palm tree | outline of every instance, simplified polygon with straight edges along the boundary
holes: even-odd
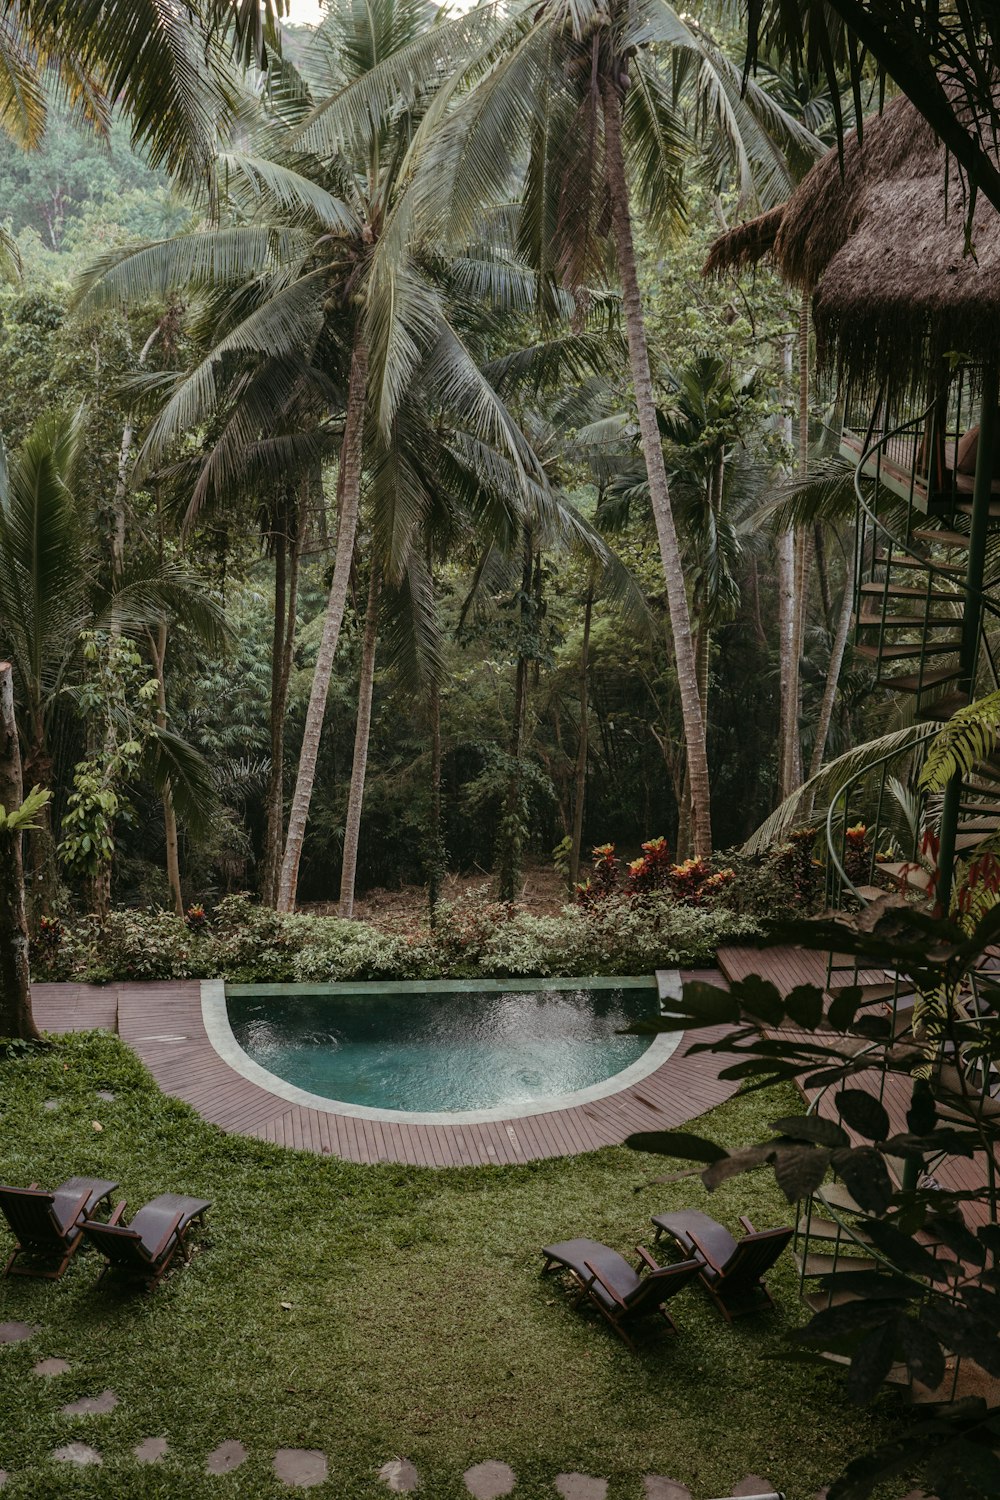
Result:
[[[193,185],[210,172],[219,125],[233,118],[241,98],[233,65],[266,65],[280,50],[279,18],[287,13],[288,0],[186,0],[182,6],[167,0],[0,0],[0,128],[27,150],[38,144],[46,124],[46,90],[53,82],[95,128],[107,133],[112,109],[119,106],[131,121],[133,144],[144,148],[152,164]]]
[[[12,670],[10,663],[0,660],[0,1037],[34,1041],[40,1040],[31,1009],[28,932],[26,919],[22,856],[22,833],[32,813],[41,806],[37,791],[24,800],[18,733],[14,710]]]
[[[813,138],[752,85],[744,97],[732,65],[661,0],[642,3],[548,0],[541,6],[517,10],[502,29],[484,78],[453,114],[426,157],[424,199],[435,204],[439,224],[469,226],[484,203],[501,197],[513,173],[512,121],[519,125],[528,155],[520,244],[542,273],[538,286],[543,308],[551,311],[554,281],[581,288],[604,259],[604,242],[610,229],[622,290],[632,379],[652,509],[665,581],[687,755],[694,849],[700,856],[711,854],[711,801],[705,730],[690,613],[668,481],[659,434],[633,224],[635,204],[652,232],[666,238],[683,213],[679,182],[683,138],[674,81],[660,68],[652,43],[687,61],[701,118],[710,113],[731,143],[752,136],[753,150],[742,149],[741,164],[765,158],[772,166],[781,159],[776,140],[813,152]]]
[[[214,339],[204,359],[177,380],[168,400],[148,430],[139,461],[154,464],[177,436],[212,416],[221,429],[194,488],[189,518],[212,491],[239,474],[269,479],[283,477],[288,459],[320,456],[333,428],[331,393],[340,392],[343,412],[338,473],[336,554],[289,817],[277,901],[279,909],[292,909],[331,676],[346,601],[362,488],[367,417],[371,409],[384,437],[418,365],[427,399],[463,413],[467,437],[503,454],[523,489],[546,482],[527,444],[447,318],[443,297],[409,250],[381,249],[408,179],[410,144],[440,76],[432,63],[448,45],[482,29],[482,18],[465,17],[429,30],[434,13],[419,0],[380,0],[376,5],[338,10],[321,40],[334,39],[332,93],[308,114],[312,95],[288,64],[282,65],[282,87],[252,143],[257,153],[223,153],[218,172],[239,222],[105,258],[84,281],[83,294],[92,303],[164,296],[174,287],[205,293]],[[309,150],[310,121],[321,118],[324,132],[342,133],[323,157]],[[287,425],[275,432],[275,414]]]

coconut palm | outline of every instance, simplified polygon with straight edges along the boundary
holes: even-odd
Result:
[[[665,238],[683,214],[679,172],[683,137],[675,78],[661,66],[653,44],[670,56],[684,58],[696,114],[712,116],[729,141],[742,141],[748,181],[752,159],[780,160],[778,142],[816,153],[815,139],[753,85],[744,97],[732,65],[661,0],[637,4],[550,0],[516,11],[503,23],[488,60],[474,60],[485,76],[455,110],[423,157],[422,211],[433,222],[468,231],[485,202],[500,200],[511,185],[519,145],[527,152],[519,246],[541,273],[538,286],[543,310],[552,311],[552,288],[557,281],[581,289],[604,264],[608,234],[613,242],[622,289],[632,377],[651,502],[665,580],[689,768],[694,848],[705,856],[711,851],[709,772],[691,621],[669,488],[656,419],[656,404],[639,278],[633,216],[637,208],[650,232]],[[518,143],[510,138],[513,123],[521,133]]]
[[[339,425],[336,556],[289,818],[278,897],[282,909],[293,905],[330,679],[347,595],[362,488],[367,413],[374,412],[383,442],[418,371],[427,403],[460,414],[466,442],[492,463],[500,462],[523,493],[546,488],[545,476],[525,439],[447,316],[444,294],[429,268],[403,247],[398,262],[382,250],[385,226],[393,220],[410,171],[410,146],[440,78],[432,60],[482,27],[482,18],[444,23],[439,41],[430,9],[419,0],[382,0],[374,6],[346,6],[332,18],[320,42],[333,49],[333,92],[313,110],[326,131],[351,126],[323,157],[311,152],[299,122],[313,101],[305,83],[284,64],[272,107],[251,143],[255,151],[223,153],[218,169],[236,220],[230,225],[105,258],[82,288],[89,303],[157,297],[179,287],[206,295],[202,319],[215,335],[203,360],[179,378],[145,436],[139,464],[155,464],[178,435],[211,418],[218,432],[194,489],[189,515],[236,474],[283,477],[289,458],[322,455],[324,442]],[[343,410],[342,424],[330,419],[333,405]]]
[[[46,91],[54,85],[96,128],[106,131],[113,106],[121,108],[131,122],[134,145],[145,147],[151,162],[192,183],[209,170],[219,124],[232,117],[241,100],[233,65],[266,64],[280,49],[279,18],[287,12],[287,0],[186,0],[182,6],[170,0],[2,0],[0,7],[0,128],[27,149],[38,144],[46,124]]]

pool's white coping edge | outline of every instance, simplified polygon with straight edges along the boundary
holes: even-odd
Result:
[[[523,1118],[577,1107],[613,1096],[642,1081],[665,1063],[678,1048],[684,1032],[658,1033],[642,1057],[625,1069],[598,1084],[559,1096],[542,1096],[534,1100],[493,1109],[427,1112],[379,1109],[331,1099],[311,1093],[285,1081],[253,1061],[236,1040],[229,1019],[223,980],[201,980],[202,1017],[208,1038],[219,1057],[242,1077],[289,1103],[331,1114],[403,1124],[426,1125],[474,1124]]]

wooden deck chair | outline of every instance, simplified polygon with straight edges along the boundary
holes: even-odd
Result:
[[[785,1227],[757,1232],[747,1217],[739,1216],[746,1234],[738,1241],[723,1226],[698,1210],[653,1216],[657,1241],[664,1232],[672,1238],[684,1254],[697,1256],[700,1280],[726,1319],[731,1322],[735,1316],[775,1305],[762,1278],[773,1265],[793,1236],[792,1228]]]
[[[612,1249],[590,1239],[579,1238],[544,1247],[542,1275],[558,1266],[570,1272],[578,1288],[574,1306],[579,1307],[586,1301],[595,1306],[629,1347],[636,1348],[624,1325],[659,1311],[674,1332],[677,1326],[663,1305],[699,1273],[702,1264],[694,1259],[661,1267],[643,1246],[635,1247],[640,1258],[638,1269],[634,1269],[624,1257]]]
[[[191,1226],[201,1219],[211,1205],[208,1201],[166,1192],[138,1210],[128,1226],[121,1223],[125,1202],[119,1202],[107,1223],[88,1220],[82,1226],[84,1236],[104,1257],[106,1262],[99,1281],[113,1269],[151,1289],[157,1286],[179,1250],[183,1248]]]
[[[4,1267],[4,1275],[24,1275],[56,1280],[62,1277],[81,1242],[83,1224],[115,1190],[118,1184],[113,1181],[72,1176],[53,1191],[46,1191],[33,1184],[27,1189],[0,1185],[0,1208],[16,1238],[16,1244]]]

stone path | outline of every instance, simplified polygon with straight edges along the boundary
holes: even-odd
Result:
[[[328,1456],[318,1449],[281,1448],[273,1455],[272,1466],[276,1479],[289,1488],[313,1489],[326,1483],[330,1475]],[[468,1468],[463,1475],[464,1488],[472,1500],[500,1500],[514,1491],[518,1479],[514,1470],[503,1461],[488,1459]],[[555,1475],[552,1494],[563,1500],[607,1500],[609,1480],[573,1471]],[[403,1456],[385,1461],[377,1475],[391,1494],[413,1494],[422,1488],[419,1473],[413,1462]],[[60,1413],[70,1419],[108,1415],[118,1407],[119,1395],[110,1388],[95,1395],[85,1395],[60,1407]],[[204,1470],[211,1475],[227,1475],[240,1467],[250,1455],[239,1439],[223,1440],[205,1459]],[[643,1476],[644,1500],[694,1500],[689,1488],[668,1476],[648,1474]],[[70,1441],[52,1451],[52,1460],[81,1467],[102,1465],[102,1453],[83,1441]],[[131,1450],[136,1463],[143,1465],[158,1464],[169,1451],[168,1439],[161,1435],[146,1438]],[[776,1486],[769,1478],[749,1473],[730,1490],[731,1497],[746,1497],[774,1492]],[[39,1331],[32,1325],[17,1320],[0,1323],[0,1345],[13,1345],[31,1340]],[[38,1360],[31,1371],[39,1379],[52,1379],[68,1373],[72,1366],[66,1359],[51,1357]],[[903,1500],[934,1500],[913,1490]],[[0,1468],[0,1490],[6,1485],[9,1474]],[[821,1490],[814,1500],[825,1500],[826,1490]]]
[[[33,1326],[24,1322],[16,1320],[0,1323],[0,1345],[10,1345],[26,1341],[35,1336],[37,1329]]]
[[[210,1474],[226,1474],[232,1472],[242,1464],[248,1456],[248,1451],[239,1441],[229,1440],[222,1443],[208,1455],[205,1465],[206,1471]]]
[[[168,1450],[168,1440],[162,1436],[154,1438],[148,1438],[133,1448],[133,1453],[138,1463],[146,1464],[155,1463],[164,1457]]]

